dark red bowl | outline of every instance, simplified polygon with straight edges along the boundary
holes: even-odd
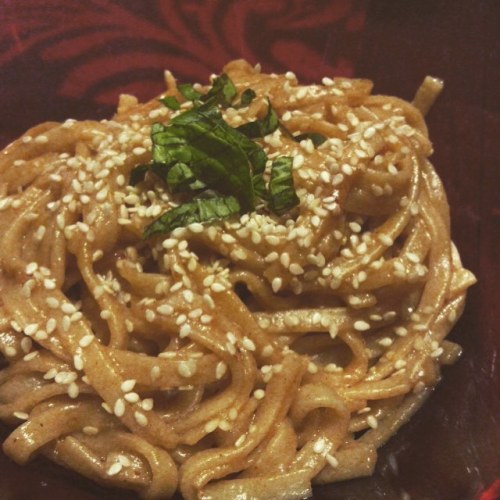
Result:
[[[404,498],[444,500],[495,499],[497,493],[483,493],[500,474],[500,371],[497,359],[500,343],[499,315],[500,299],[500,173],[498,135],[500,128],[500,51],[499,46],[500,4],[494,0],[334,0],[261,0],[155,1],[145,2],[118,0],[0,0],[0,143],[1,147],[37,122],[69,118],[103,118],[111,115],[120,92],[133,93],[144,101],[162,91],[162,70],[167,67],[183,81],[204,81],[230,59],[243,57],[253,63],[260,62],[266,72],[292,70],[305,82],[319,81],[325,75],[359,76],[373,79],[376,92],[409,98],[428,73],[445,79],[445,91],[428,117],[430,133],[435,149],[433,161],[444,182],[451,204],[453,237],[466,265],[480,280],[471,290],[465,312],[451,336],[464,347],[464,356],[455,366],[445,369],[443,380],[423,408],[381,451],[374,476],[313,489],[315,499],[397,499]],[[26,467],[18,467],[0,453],[0,499],[57,499],[136,498],[130,495],[105,489],[39,458]],[[9,432],[2,426],[1,439]]]

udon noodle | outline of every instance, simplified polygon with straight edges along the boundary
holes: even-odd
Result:
[[[463,267],[451,239],[448,207],[442,184],[428,158],[432,150],[423,116],[442,86],[438,80],[427,77],[412,104],[397,98],[371,94],[372,82],[360,79],[324,78],[321,85],[300,86],[293,74],[264,74],[240,60],[223,68],[241,92],[250,86],[258,95],[248,106],[223,110],[224,121],[235,127],[265,114],[268,96],[282,123],[291,134],[315,132],[328,138],[317,148],[309,138],[297,142],[281,128],[257,141],[271,159],[285,153],[293,158],[293,178],[300,204],[285,215],[276,216],[263,207],[217,223],[192,225],[143,240],[144,227],[179,201],[156,176],[149,175],[135,187],[128,183],[133,167],[151,160],[151,124],[164,123],[193,104],[186,102],[175,112],[155,100],[141,105],[133,96],[122,96],[112,120],[49,122],[34,127],[4,150],[0,158],[0,350],[6,360],[0,375],[0,418],[14,429],[2,446],[6,454],[21,465],[40,454],[104,485],[134,490],[146,498],[169,498],[179,489],[185,499],[296,499],[310,496],[312,486],[372,474],[377,451],[416,411],[440,378],[440,367],[456,360],[461,348],[445,338],[463,309],[466,290],[475,280]],[[180,97],[174,77],[166,72],[167,95]]]

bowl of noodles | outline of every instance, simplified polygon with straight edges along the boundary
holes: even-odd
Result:
[[[315,79],[297,77],[301,70],[272,61],[231,60],[223,50],[215,57],[225,60],[211,72],[191,61],[167,63],[184,51],[164,34],[154,35],[171,49],[160,61],[136,59],[137,37],[121,42],[111,31],[80,39],[68,28],[60,44],[53,34],[34,39],[24,58],[6,53],[6,69],[19,60],[47,60],[53,70],[70,56],[82,60],[60,76],[53,98],[37,115],[51,117],[14,133],[29,117],[24,111],[11,129],[0,159],[0,230],[0,320],[1,326],[0,417],[4,425],[3,458],[17,476],[26,465],[36,480],[20,485],[5,478],[5,490],[35,498],[68,491],[82,497],[232,499],[364,498],[372,490],[395,498],[452,497],[472,498],[493,477],[495,465],[472,472],[468,448],[481,449],[481,462],[492,456],[484,433],[464,445],[464,464],[453,458],[457,433],[481,421],[470,415],[471,400],[456,402],[457,394],[475,387],[463,380],[478,361],[466,355],[452,330],[464,311],[467,291],[477,280],[464,264],[451,235],[450,207],[433,153],[426,116],[444,87],[442,79],[428,75],[408,99],[376,93],[370,79],[353,77],[347,66]],[[363,29],[363,7],[351,2],[346,11],[325,10],[346,38]],[[294,20],[293,14],[308,12],[300,2],[291,11],[262,6],[245,13],[248,27],[258,15]],[[142,19],[146,12],[104,1],[102,8],[120,24]],[[452,478],[438,487],[435,478],[416,486],[412,463],[424,470],[429,456],[438,475]],[[23,39],[23,22],[32,19],[21,9],[11,14],[11,40]],[[172,14],[169,26],[177,35],[186,34],[181,14],[158,3],[158,15]],[[81,23],[95,23],[95,9],[81,8],[77,17]],[[308,13],[309,22],[294,30],[325,26],[317,14]],[[161,63],[160,83],[149,84],[147,71]],[[70,118],[50,106],[67,103],[75,114]],[[215,14],[207,9],[197,14],[202,21],[223,11],[214,3]],[[106,58],[92,52],[108,37]],[[477,348],[462,334],[459,338],[475,356]],[[455,475],[463,468],[470,472],[462,482]],[[137,73],[123,71],[121,56]],[[461,384],[445,386],[449,373]],[[486,409],[491,401],[479,398],[478,407]],[[206,51],[193,36],[193,50]],[[455,404],[460,418],[450,422]]]

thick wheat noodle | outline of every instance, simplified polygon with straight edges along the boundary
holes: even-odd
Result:
[[[211,225],[175,229],[171,234],[142,240],[144,226],[180,201],[156,178],[148,175],[137,187],[127,185],[132,167],[150,161],[150,126],[157,121],[166,123],[174,113],[155,100],[141,105],[133,96],[122,96],[113,120],[39,124],[6,148],[0,158],[0,349],[8,365],[0,373],[0,418],[14,428],[2,447],[13,460],[23,464],[39,453],[104,485],[135,490],[145,498],[168,498],[179,488],[185,499],[300,498],[311,494],[311,483],[326,483],[372,474],[378,449],[418,409],[440,377],[440,364],[454,362],[461,350],[445,338],[463,309],[466,290],[475,279],[463,266],[450,238],[448,207],[442,185],[427,157],[432,151],[423,117],[442,87],[438,79],[426,79],[412,104],[393,97],[371,95],[371,81],[340,78],[325,79],[322,85],[300,86],[294,75],[265,75],[240,60],[224,67],[240,93],[250,86],[258,95],[247,108],[224,110],[224,119],[233,127],[266,114],[268,96],[283,126],[259,141],[271,159],[280,154],[294,157],[294,182],[301,204],[285,216],[273,216],[264,209]],[[316,131],[328,139],[316,148],[309,139],[297,144],[282,127],[292,134]],[[167,94],[181,98],[172,75],[166,72]]]

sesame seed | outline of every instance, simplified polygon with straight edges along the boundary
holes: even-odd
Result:
[[[349,176],[352,175],[353,171],[352,167],[348,164],[344,164],[341,166],[341,170],[345,175]]]
[[[295,275],[299,275],[304,273],[304,270],[300,264],[296,263],[292,263],[289,268],[291,274]]]
[[[135,392],[126,392],[128,393],[124,394],[124,399],[128,402],[133,404],[138,402],[140,398],[139,399],[139,395]]]
[[[253,394],[254,398],[258,400],[262,400],[265,396],[265,391],[261,389],[256,389]]]
[[[332,454],[327,453],[325,456],[327,463],[333,468],[337,468],[339,464],[338,459],[331,455]]]
[[[30,361],[36,357],[39,356],[39,352],[38,351],[34,351],[25,355],[23,358],[24,361]]]
[[[394,364],[395,369],[398,370],[404,368],[406,365],[406,361],[402,359],[398,359]]]
[[[308,372],[312,374],[314,374],[318,372],[318,368],[316,364],[313,362],[309,362],[307,369]]]
[[[29,419],[29,415],[26,412],[16,411],[14,413],[13,411],[13,416],[21,420],[27,420]]]
[[[136,380],[134,379],[129,379],[122,382],[121,386],[121,390],[124,392],[131,392],[134,388],[136,384]]]
[[[49,140],[47,136],[43,135],[39,135],[34,139],[36,143],[40,144],[44,144],[48,143]]]
[[[179,336],[180,338],[184,338],[190,335],[192,330],[190,325],[186,323],[182,325],[179,332]]]
[[[73,362],[75,369],[80,371],[83,370],[84,366],[83,358],[82,358],[80,354],[75,354],[73,357]]]
[[[226,289],[226,288],[223,284],[219,283],[216,282],[211,285],[210,289],[216,293],[219,293],[225,291]]]
[[[123,466],[120,462],[116,462],[112,464],[107,471],[107,475],[109,476],[113,476],[116,475],[122,470]]]
[[[174,310],[172,306],[168,304],[163,304],[159,306],[158,306],[156,310],[159,314],[164,315],[170,315],[172,314]]]
[[[219,380],[224,376],[227,370],[227,366],[225,362],[221,361],[216,365],[216,378]]]
[[[388,337],[385,337],[377,341],[378,344],[385,347],[388,347],[392,345],[393,341],[392,339]]]
[[[370,324],[365,321],[362,320],[358,320],[354,322],[354,329],[358,331],[365,331],[370,329]]]
[[[262,350],[262,356],[264,357],[268,357],[272,355],[274,351],[274,349],[272,345],[266,345]]]
[[[143,427],[147,426],[148,422],[148,418],[143,413],[136,411],[134,414],[135,422],[136,420],[137,424]]]
[[[188,378],[195,374],[197,366],[195,361],[194,360],[191,360],[187,361],[181,361],[178,365],[178,373],[183,377]]]
[[[69,384],[67,392],[68,396],[72,399],[76,399],[78,397],[79,393],[79,388],[77,384],[73,382]]]
[[[193,233],[199,233],[203,232],[204,227],[203,226],[201,223],[192,223],[187,226],[187,228]]]
[[[29,336],[35,334],[38,329],[39,325],[35,323],[31,323],[33,324],[28,324],[24,329],[24,333]]]
[[[102,407],[107,413],[112,414],[113,414],[113,412],[111,408],[108,403],[104,402],[102,403],[101,404]]]
[[[150,411],[153,409],[154,405],[154,400],[151,398],[147,398],[143,400],[141,405],[144,411]]]
[[[331,323],[329,327],[329,334],[332,339],[333,339],[337,336],[338,332],[338,327],[335,323]]]
[[[242,340],[242,344],[244,348],[250,351],[255,351],[256,349],[255,343],[249,338],[245,336]]]
[[[200,321],[203,324],[209,324],[212,320],[213,319],[212,316],[204,314],[204,315],[201,316]]]
[[[99,431],[98,428],[97,428],[93,426],[84,426],[82,430],[84,434],[89,435],[94,435],[98,434]]]
[[[393,239],[389,236],[383,233],[382,233],[377,236],[377,237],[379,241],[383,244],[387,246],[390,246],[394,244]]]
[[[285,252],[281,254],[280,259],[281,264],[285,267],[288,268],[290,264],[290,257],[289,253]]]
[[[275,277],[272,281],[272,289],[274,293],[277,293],[281,288],[283,282],[282,278],[278,277]]]
[[[7,346],[6,348],[5,346],[5,352],[6,356],[11,357],[13,357],[17,355],[17,350],[15,347],[11,346]]]
[[[235,447],[239,447],[244,443],[246,439],[246,435],[245,434],[241,434],[238,439],[234,442]]]
[[[292,166],[294,169],[298,169],[299,168],[303,165],[304,161],[304,156],[300,154],[293,156]]]
[[[205,424],[204,428],[205,432],[210,433],[214,431],[218,428],[219,424],[219,420],[217,419],[212,419]]]
[[[84,348],[87,347],[91,344],[95,337],[91,334],[87,334],[80,339],[79,343],[80,347]]]
[[[367,423],[372,429],[376,429],[378,426],[378,421],[375,416],[371,415],[370,414],[367,418]]]

